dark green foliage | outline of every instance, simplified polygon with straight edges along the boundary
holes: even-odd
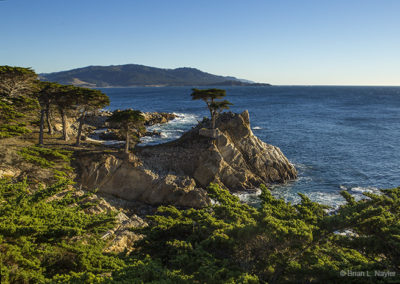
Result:
[[[21,149],[18,153],[25,161],[44,169],[50,169],[52,173],[56,179],[61,179],[69,178],[71,173],[73,172],[73,168],[70,165],[72,157],[72,151],[65,150],[61,149],[54,149],[35,146],[29,146]]]
[[[258,281],[272,283],[292,283],[300,281],[302,283],[370,283],[400,280],[397,278],[386,278],[375,276],[374,271],[393,271],[399,273],[399,212],[400,189],[384,191],[382,196],[369,195],[370,199],[353,202],[342,207],[334,214],[328,214],[327,207],[314,202],[302,194],[300,204],[292,205],[273,197],[266,188],[262,187],[262,206],[257,209],[239,202],[238,198],[214,184],[207,189],[216,203],[211,208],[180,210],[171,206],[159,207],[156,215],[148,217],[153,224],[142,231],[146,236],[139,245],[142,257],[151,256],[151,266],[155,267],[165,275],[172,272],[184,279],[200,283],[258,283]],[[370,271],[372,277],[362,278],[342,277],[340,271]],[[128,266],[117,275],[124,273],[125,277],[142,275],[134,268]],[[344,230],[350,230],[357,235],[339,233]],[[147,281],[159,279],[148,274]]]
[[[13,121],[17,118],[20,118],[24,116],[24,114],[16,110],[14,106],[8,101],[0,101],[0,121],[8,122]]]
[[[22,125],[15,125],[3,124],[1,125],[0,126],[0,139],[3,138],[7,138],[24,134],[32,132],[24,126]]]
[[[110,101],[108,96],[100,91],[100,90],[84,88],[76,87],[75,96],[75,100],[76,98],[75,104],[80,107],[85,111],[96,110],[104,107],[109,105]]]
[[[29,96],[35,90],[31,75],[32,71],[29,69],[16,67],[0,66],[0,138],[7,138],[24,134],[29,133],[29,129],[25,127],[27,122],[32,119],[32,112],[38,108],[38,104],[37,100]]]
[[[129,152],[129,148],[130,136],[132,136],[131,131],[135,129],[138,133],[143,127],[144,121],[145,119],[141,111],[137,110],[128,109],[126,110],[118,110],[114,111],[112,115],[107,121],[117,124],[125,133],[126,141],[125,148],[125,152],[127,153]],[[137,136],[134,136],[135,140],[138,141]]]
[[[126,110],[118,110],[114,111],[112,115],[107,121],[121,124],[121,127],[125,127],[128,125],[135,124],[141,121],[144,121],[144,117],[141,111],[137,110],[128,109]]]
[[[11,98],[19,96],[23,96],[31,94],[34,90],[35,84],[37,79],[37,75],[35,73],[31,68],[27,68],[7,66],[0,66],[0,96]]]
[[[98,205],[96,201],[86,202],[93,193],[77,196],[65,177],[69,174],[72,153],[64,150],[30,146],[21,149],[18,153],[28,162],[40,167],[49,169],[59,177],[57,183],[36,189],[29,187],[26,181],[17,183],[4,179],[0,180],[0,256],[2,283],[226,283],[391,283],[399,282],[400,264],[400,188],[382,191],[381,195],[365,194],[367,198],[357,201],[347,192],[341,192],[347,203],[332,213],[328,207],[311,201],[307,196],[300,194],[301,203],[293,205],[275,197],[262,185],[261,204],[258,209],[240,202],[237,197],[213,183],[207,189],[214,205],[200,209],[179,209],[173,206],[160,206],[155,214],[147,218],[149,226],[135,231],[144,235],[129,256],[103,253],[108,244],[98,235],[115,227],[114,214],[86,215],[87,208]],[[141,113],[130,110],[113,115],[114,122],[135,121]],[[341,276],[340,271],[368,271],[371,277]],[[394,271],[398,277],[381,277],[375,275],[375,271]]]
[[[194,88],[193,90],[192,88],[192,93],[191,95],[193,100],[203,100],[207,102],[208,101],[213,101],[216,99],[221,99],[226,96],[226,91],[222,89],[218,89],[214,88],[210,89],[198,89]]]
[[[220,101],[215,101],[218,99],[223,99],[226,95],[226,91],[221,89],[217,89],[213,88],[214,89],[192,89],[191,96],[193,100],[202,100],[206,103],[207,107],[210,112],[212,123],[212,128],[215,129],[215,122],[218,116],[223,110],[227,109],[233,104],[226,100]]]
[[[261,208],[254,208],[241,202],[227,191],[214,184],[208,187],[209,196],[214,200],[214,205],[206,208],[181,210],[171,206],[160,206],[156,214],[148,217],[150,223],[149,227],[136,230],[144,234],[144,238],[136,244],[136,250],[128,257],[103,254],[105,243],[98,238],[98,232],[104,232],[113,226],[113,215],[87,215],[82,211],[85,206],[82,202],[89,194],[75,198],[71,191],[58,199],[48,202],[50,197],[65,189],[66,181],[31,193],[26,183],[13,184],[5,180],[0,180],[0,252],[3,280],[7,282],[96,283],[298,283],[388,283],[400,280],[394,276],[385,278],[374,275],[374,271],[391,271],[399,273],[399,211],[400,189],[384,190],[381,195],[366,194],[370,198],[356,201],[343,192],[349,202],[334,213],[328,214],[327,207],[313,202],[302,194],[300,204],[292,205],[273,197],[267,188],[262,187]],[[371,277],[340,276],[340,271],[369,271]],[[350,230],[351,234],[337,234],[344,230]]]
[[[211,104],[210,107],[214,112],[219,113],[225,110],[229,109],[229,106],[233,105],[233,104],[226,100],[222,100],[224,101],[216,101]]]
[[[124,262],[113,255],[103,254],[104,242],[99,240],[98,233],[106,231],[114,226],[114,215],[106,214],[90,215],[84,213],[82,208],[79,204],[79,200],[69,197],[68,206],[60,200],[47,201],[49,197],[64,190],[69,183],[66,181],[55,184],[47,188],[42,188],[31,194],[28,186],[25,182],[15,183],[2,179],[0,183],[0,255],[2,283],[20,283],[53,282],[52,278],[56,275],[69,275],[73,272],[82,272],[96,274],[100,274],[118,269]],[[57,280],[64,276],[56,276]]]
[[[71,159],[72,153],[73,152],[65,150],[57,149],[53,149],[34,146],[29,146],[31,147],[26,147],[21,149],[18,153],[27,161],[37,165],[43,168],[48,168],[53,166],[57,163],[64,162],[69,163]]]

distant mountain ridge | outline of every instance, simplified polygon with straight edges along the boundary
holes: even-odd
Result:
[[[142,86],[190,86],[192,85],[227,86],[240,85],[238,86],[261,85],[270,85],[254,83],[250,81],[229,76],[219,76],[204,72],[194,68],[182,67],[184,68],[168,69],[158,68],[134,64],[127,64],[125,65],[97,66],[91,66],[64,71],[58,72],[40,74],[41,80],[56,82],[63,84],[70,84],[87,87],[119,87]]]

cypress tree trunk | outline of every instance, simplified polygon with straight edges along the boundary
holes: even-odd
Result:
[[[216,114],[213,114],[212,117],[212,129],[215,129],[216,119]]]
[[[43,145],[43,140],[44,124],[44,119],[46,110],[45,109],[41,109],[40,125],[39,140],[39,145]]]
[[[79,124],[77,137],[76,142],[76,144],[74,145],[78,146],[80,145],[80,141],[82,130],[83,123],[85,118],[86,112],[87,111],[85,111],[80,118]]]
[[[212,129],[214,130],[216,127],[216,120],[219,114],[217,110],[213,110],[212,117]]]
[[[55,134],[54,133],[51,121],[51,118],[50,107],[51,106],[47,105],[46,112],[46,117],[48,128],[48,133],[51,135]]]
[[[129,136],[129,126],[127,126],[126,133],[126,140],[125,149],[125,153],[129,153],[129,139],[130,141]]]
[[[210,115],[211,120],[213,116],[213,113],[211,107],[209,107]]]
[[[61,108],[59,109],[62,121],[62,138],[64,141],[68,141],[69,138],[67,132],[67,117],[65,111]]]
[[[210,114],[210,118],[212,121],[213,116],[213,112],[211,107],[211,103],[207,103],[207,106],[209,110]]]

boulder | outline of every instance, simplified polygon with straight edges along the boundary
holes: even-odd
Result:
[[[136,157],[132,155],[128,158],[109,154],[100,154],[96,155],[88,154],[87,156],[83,155],[78,159],[78,165],[80,169],[80,174],[79,181],[83,189],[93,190],[97,189],[101,192],[114,195],[122,199],[140,201],[145,203],[154,205],[165,204],[171,204],[176,206],[191,207],[201,207],[206,206],[210,202],[205,191],[197,187],[195,181],[189,177],[185,177],[168,174],[159,174],[143,165]]]
[[[145,124],[146,126],[150,126],[156,124],[161,124],[169,122],[169,121],[174,119],[177,117],[176,115],[172,113],[156,112],[146,112],[148,113],[144,113],[145,120]]]

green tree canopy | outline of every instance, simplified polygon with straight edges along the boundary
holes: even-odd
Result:
[[[222,89],[218,89],[214,88],[210,89],[198,89],[194,88],[192,91],[191,96],[193,100],[203,100],[206,104],[211,116],[212,124],[212,128],[215,129],[215,123],[216,119],[221,112],[226,109],[229,109],[229,106],[233,104],[226,100],[222,101],[215,101],[223,98],[226,96],[226,91]]]
[[[37,76],[34,71],[29,68],[14,67],[8,66],[0,66],[0,138],[5,138],[24,134],[30,132],[29,128],[26,128],[26,124],[36,120],[36,110],[39,108],[37,99],[31,96],[36,90]]]
[[[118,110],[114,111],[112,115],[108,120],[110,122],[116,123],[116,124],[120,125],[121,129],[124,130],[126,138],[125,149],[125,153],[129,153],[130,132],[134,127],[143,126],[144,122],[144,117],[141,111],[137,110],[128,109],[126,110]]]
[[[37,79],[37,75],[31,68],[27,68],[6,66],[0,66],[0,95],[7,97],[11,97],[22,96],[33,93]]]
[[[215,121],[219,114],[221,113],[225,110],[229,109],[230,106],[233,105],[232,103],[226,100],[222,100],[224,101],[215,101],[210,104],[210,108],[213,114],[212,117],[212,127],[215,128]]]

